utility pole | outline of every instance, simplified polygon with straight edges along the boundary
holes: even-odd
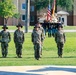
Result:
[[[25,0],[25,32],[28,33],[28,27],[30,24],[30,0]]]

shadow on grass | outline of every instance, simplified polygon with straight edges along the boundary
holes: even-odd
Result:
[[[26,57],[27,56],[20,58],[16,57],[18,56],[13,57],[14,56],[10,57],[5,57],[7,58],[0,57],[0,58],[4,59],[13,58],[20,59],[25,59],[23,58],[28,59],[32,59],[33,58],[34,60],[34,56],[30,56]],[[40,58],[45,58],[45,59],[49,58],[47,59],[52,58],[59,58],[56,56],[52,57],[54,56],[47,56],[43,57],[43,56]],[[61,58],[76,58],[76,56],[64,56]]]
[[[45,67],[41,69],[35,70],[28,70],[28,72],[39,72],[52,71],[63,71],[76,73],[76,68],[69,68],[57,67],[52,67],[48,66],[50,67]]]
[[[76,56],[64,56],[66,57],[62,57],[65,58],[76,58]]]
[[[27,73],[23,73],[11,72],[0,71],[0,75],[41,75],[39,74],[35,74]]]

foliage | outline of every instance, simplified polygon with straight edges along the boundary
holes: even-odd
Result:
[[[74,0],[56,0],[56,4],[61,7],[65,9],[70,11],[71,9],[72,11],[73,1]],[[38,0],[35,2],[36,8],[38,11],[48,6],[49,2],[49,0]],[[52,8],[52,6],[53,0],[50,0],[50,4]]]
[[[13,17],[15,17],[17,19],[21,18],[20,17],[20,13],[15,13]]]
[[[63,8],[67,10],[72,10],[73,6],[73,0],[60,0],[58,1],[58,5],[59,5]]]
[[[8,17],[13,17],[13,16],[15,13],[16,8],[12,1],[13,0],[3,0],[1,1],[0,2],[0,16],[4,18],[6,23],[8,22],[6,21],[10,18]]]

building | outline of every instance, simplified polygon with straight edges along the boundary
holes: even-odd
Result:
[[[15,5],[17,9],[17,11],[15,11],[20,13],[20,16],[19,20],[15,18],[9,18],[7,24],[10,25],[17,25],[19,21],[22,25],[25,25],[25,21],[26,7],[26,2],[25,4],[26,0],[13,0],[13,2]],[[37,14],[36,9],[34,3],[35,0],[28,0],[29,2],[29,17],[30,25],[34,25],[36,23],[37,19]],[[3,25],[4,23],[4,19],[0,17],[0,25]]]
[[[17,8],[17,10],[20,14],[20,16],[21,16],[19,20],[14,18],[10,18],[8,21],[8,25],[17,25],[19,21],[22,25],[25,25],[25,14],[26,10],[25,12],[26,5],[25,1],[27,0],[13,0],[13,1]],[[37,0],[28,0],[30,3],[29,8],[30,12],[29,10],[30,14],[29,12],[30,20],[29,18],[30,24],[30,25],[34,25],[37,21],[38,19],[38,17],[42,17],[45,16],[46,12],[47,14],[47,8],[42,9],[41,11],[37,12],[34,2],[35,1]],[[76,26],[76,20],[75,22],[76,18],[76,6],[75,8],[76,4],[76,0],[74,0],[74,6],[72,11],[67,13],[69,13],[69,16],[68,14],[66,20],[67,18],[67,25],[72,26],[72,25]],[[1,16],[0,19],[0,25],[4,24],[4,20]],[[63,8],[57,7],[57,12],[62,11],[62,10],[64,11],[66,10],[61,9]],[[2,0],[0,0],[0,1],[1,1]],[[67,12],[68,11],[66,11],[66,12]]]

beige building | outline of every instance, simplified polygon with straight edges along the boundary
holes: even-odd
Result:
[[[17,8],[16,12],[19,12],[20,14],[20,19],[19,20],[15,19],[16,18],[10,18],[8,21],[8,25],[17,25],[18,23],[18,21],[23,25],[25,25],[26,21],[25,23],[25,15],[26,9],[25,11],[26,5],[25,1],[27,0],[13,0],[13,1]],[[38,13],[34,4],[35,3],[33,2],[37,0],[29,0],[30,1],[29,10],[30,14],[29,12],[29,21],[30,23],[28,24],[33,25],[37,22],[39,16],[40,17],[45,16],[45,15],[47,12],[47,8],[45,8],[39,12]],[[67,23],[66,21],[67,25],[75,25],[76,27],[76,20],[75,22],[76,16],[76,0],[74,0],[74,4],[73,11],[69,12],[68,11],[69,15],[67,15],[67,18],[65,20],[67,19]],[[0,17],[0,25],[2,25],[4,23],[4,19]],[[63,11],[61,10],[66,11],[62,9],[63,8],[57,7],[57,12],[61,11]],[[1,1],[2,0],[0,0],[0,1]]]
[[[26,2],[25,4],[26,0],[13,0],[13,2],[15,5],[17,9],[17,10],[15,11],[20,13],[20,19],[19,20],[15,18],[9,18],[7,24],[10,25],[17,25],[19,21],[22,25],[25,25],[26,21],[25,22],[26,16],[25,18],[26,10]],[[36,9],[34,4],[34,0],[27,0],[29,1],[28,5],[29,3],[28,8],[29,9],[28,12],[29,12],[28,15],[28,19],[30,23],[28,23],[32,25],[35,24],[37,20],[37,16]],[[5,22],[2,21],[4,21],[1,17],[0,19],[2,22],[0,23],[1,25]]]

